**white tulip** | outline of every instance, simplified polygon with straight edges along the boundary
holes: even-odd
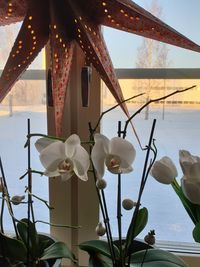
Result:
[[[64,180],[68,180],[75,173],[77,177],[84,181],[88,180],[87,172],[89,168],[90,163],[89,156],[86,150],[81,146],[80,142],[80,138],[76,134],[72,134],[65,142],[59,141],[55,141],[47,140],[43,138],[39,139],[36,143],[36,147],[40,153],[40,159],[42,164],[46,170],[45,170],[44,174],[49,177],[53,177],[60,176]]]
[[[198,156],[194,156],[190,154],[190,152],[184,150],[180,150],[179,155],[180,164],[182,168],[184,175],[182,179],[181,180],[181,186],[184,194],[192,203],[200,205],[200,159]]]
[[[128,173],[132,171],[133,169],[131,165],[133,162],[135,158],[136,152],[132,144],[126,140],[122,138],[118,137],[115,137],[110,140],[105,136],[101,134],[95,134],[94,138],[95,142],[91,155],[92,160],[97,173],[97,178],[100,179],[104,176],[105,169],[105,165],[109,171],[115,174],[122,173]]]
[[[151,170],[151,175],[159,182],[165,184],[170,184],[173,180],[178,175],[176,167],[170,158],[166,156],[155,162]]]

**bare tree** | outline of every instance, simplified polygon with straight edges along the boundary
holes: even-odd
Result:
[[[168,59],[168,55],[169,51],[167,45],[151,39],[145,38],[143,38],[142,43],[138,48],[137,54],[136,67],[139,68],[164,68],[169,67],[170,63]],[[159,5],[157,0],[152,0],[152,1],[149,8],[148,9],[151,13],[157,17],[161,18],[162,16],[162,7]],[[149,101],[151,90],[152,92],[152,87],[157,87],[156,82],[149,79],[145,86],[143,83],[143,85],[139,87],[145,87],[147,88],[146,93],[146,101],[148,102]],[[148,106],[145,112],[145,119],[148,119],[149,115],[149,106]],[[164,117],[164,105],[163,107],[163,119]],[[165,85],[163,88],[164,92],[165,90]]]

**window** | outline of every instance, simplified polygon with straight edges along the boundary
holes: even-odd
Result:
[[[19,177],[25,173],[27,169],[27,149],[24,149],[24,145],[26,141],[27,129],[27,119],[30,118],[31,126],[31,132],[38,133],[46,133],[46,92],[45,71],[42,72],[44,56],[44,52],[38,56],[36,60],[22,78],[15,85],[1,104],[0,107],[0,129],[1,133],[0,144],[0,153],[9,190],[10,196],[17,195],[23,195],[27,181],[27,177],[19,181]],[[0,54],[1,62],[0,68],[2,69],[8,56],[18,30],[20,24],[17,24],[1,28]],[[33,192],[37,195],[47,200],[48,200],[48,178],[37,175],[33,175]],[[48,221],[48,210],[45,205],[34,198],[34,202],[36,214],[35,215],[38,220]],[[33,169],[38,170],[42,170],[42,167],[39,161],[38,154],[33,145],[32,147],[32,155],[31,164]],[[14,206],[14,213],[16,217],[20,219],[27,216],[27,206],[25,205]],[[6,229],[8,231],[13,231],[11,218],[5,213]],[[38,224],[38,230],[43,231],[49,231],[49,227],[43,224]],[[34,67],[38,69],[38,72],[34,71]],[[39,71],[41,75],[37,75]]]
[[[129,103],[129,109],[131,114],[151,98],[159,97],[173,91],[189,87],[196,84],[197,87],[186,93],[177,95],[160,102],[155,103],[148,108],[135,118],[134,123],[139,136],[145,146],[153,117],[157,119],[157,124],[155,132],[156,144],[159,152],[158,159],[166,155],[170,156],[178,167],[178,153],[179,149],[184,149],[189,150],[193,154],[200,155],[197,145],[200,130],[198,123],[200,117],[199,86],[199,65],[200,56],[198,53],[168,45],[163,48],[167,50],[167,64],[161,66],[154,64],[144,65],[138,64],[142,46],[143,38],[104,27],[104,34],[114,65],[117,69],[119,79],[125,98],[144,92],[147,94]],[[168,241],[193,242],[191,230],[193,225],[172,188],[159,184],[150,177],[143,196],[143,205],[148,207],[149,213],[149,223],[145,231],[155,229],[157,240]],[[163,20],[195,42],[200,44],[200,40],[195,30],[200,23],[198,18],[185,24],[183,19],[191,12],[196,12],[194,7],[199,5],[196,0],[189,3],[186,1],[174,1],[172,7],[168,0],[155,1],[161,7],[164,14]],[[124,175],[123,181],[124,185],[123,190],[124,198],[129,197],[134,200],[137,184],[140,178],[142,165],[144,158],[136,141],[129,128],[128,135],[136,147],[138,153],[135,164],[135,171],[130,175]],[[103,126],[103,132],[107,135],[111,137],[117,134],[117,121],[126,119],[120,109],[113,111],[104,117]],[[107,195],[116,204],[116,199],[113,193],[117,186],[114,177],[107,175],[108,182]],[[103,85],[103,93],[104,109],[116,103]],[[117,235],[116,226],[116,212],[113,205],[111,210],[111,219],[113,223],[113,231]],[[131,216],[126,212],[124,212],[124,235],[126,232],[126,227]],[[147,7],[147,1],[134,1],[141,5],[150,9],[150,2]],[[180,168],[178,181],[182,175]],[[123,40],[117,44],[117,40]],[[140,237],[142,237],[147,233],[143,233]]]

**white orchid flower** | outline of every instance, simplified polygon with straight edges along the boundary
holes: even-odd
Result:
[[[97,178],[100,179],[104,176],[105,169],[105,165],[109,171],[115,174],[122,173],[128,173],[132,171],[133,169],[131,166],[135,158],[136,152],[132,144],[126,140],[119,137],[115,137],[110,140],[105,136],[101,134],[95,134],[94,138],[95,142],[95,144],[92,150],[91,156],[95,169],[97,173]]]
[[[165,156],[166,157],[163,157],[159,160],[155,162],[151,170],[151,175],[159,182],[165,184],[170,184],[173,180],[174,178],[178,176],[177,170],[176,167],[173,162],[169,157]]]
[[[44,174],[47,176],[52,177],[60,176],[64,180],[68,180],[74,173],[79,178],[84,181],[88,180],[87,172],[89,168],[90,163],[89,156],[87,152],[81,145],[80,139],[77,134],[72,134],[65,142],[59,141],[52,141],[48,139],[44,138],[39,139],[36,143],[36,147],[40,153],[40,159],[42,164],[46,170]]]
[[[180,164],[182,168],[184,176],[181,180],[181,185],[183,192],[185,195],[192,203],[200,205],[200,157],[191,155],[189,151],[184,150],[180,150],[179,152],[179,156]]]

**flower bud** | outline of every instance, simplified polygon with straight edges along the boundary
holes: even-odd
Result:
[[[22,201],[23,199],[24,201],[25,197],[24,195],[20,196],[18,195],[16,195],[12,197],[11,200],[13,205],[19,205]]]
[[[96,187],[101,190],[106,188],[107,184],[107,182],[103,179],[98,179],[96,182]]]
[[[164,157],[157,161],[155,162],[151,170],[151,175],[159,182],[165,184],[170,184],[173,180],[178,175],[176,167],[172,161],[169,157]]]
[[[3,192],[3,188],[2,177],[0,177],[0,192]]]
[[[125,210],[131,210],[135,205],[136,207],[136,202],[135,202],[130,199],[125,199],[122,201],[122,205]]]
[[[156,231],[152,230],[144,237],[144,241],[148,244],[150,245],[154,245],[155,243],[155,232]]]
[[[103,223],[99,222],[95,230],[98,236],[103,236],[106,232],[106,228],[101,224]]]

